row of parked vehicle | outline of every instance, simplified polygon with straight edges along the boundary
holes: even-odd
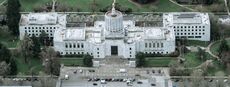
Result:
[[[103,79],[97,78],[90,78],[89,77],[88,82],[92,82],[96,81],[94,82],[99,81],[112,82],[125,82],[129,81],[130,82],[134,82],[135,80],[136,79],[129,78],[129,79],[115,78],[107,78]]]

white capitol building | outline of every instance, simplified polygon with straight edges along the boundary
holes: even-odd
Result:
[[[136,52],[141,52],[151,54],[169,54],[175,51],[176,46],[175,43],[176,38],[188,38],[189,40],[193,40],[210,41],[210,24],[209,17],[207,13],[190,12],[168,13],[163,13],[163,27],[143,27],[135,26],[135,21],[131,20],[123,20],[123,14],[116,10],[113,6],[112,10],[105,13],[103,21],[95,21],[93,26],[89,27],[85,26],[81,27],[67,27],[66,14],[60,14],[54,12],[46,13],[35,13],[23,14],[21,18],[20,24],[20,39],[23,39],[24,35],[27,34],[31,37],[33,33],[36,37],[40,35],[42,30],[46,32],[50,38],[53,38],[54,48],[57,52],[58,51],[63,55],[68,55],[89,54],[96,58],[103,58],[114,55],[123,58],[135,58]]]

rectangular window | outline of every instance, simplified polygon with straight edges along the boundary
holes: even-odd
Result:
[[[195,38],[201,38],[201,36],[195,36]]]
[[[149,48],[151,48],[151,43],[149,43]]]
[[[74,42],[73,47],[74,48],[76,48],[76,44]]]
[[[145,43],[145,48],[147,48],[147,43]]]
[[[84,44],[82,42],[81,44],[81,48],[84,48]]]
[[[69,47],[72,48],[72,44],[70,42]]]
[[[163,43],[161,43],[161,47],[163,48]]]
[[[80,48],[80,46],[78,42],[77,44],[77,48]]]
[[[67,42],[66,44],[65,42],[65,47],[68,48]]]

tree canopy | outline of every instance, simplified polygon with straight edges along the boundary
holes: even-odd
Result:
[[[6,15],[7,13],[7,24],[9,28],[9,29],[12,33],[13,35],[18,36],[19,34],[19,23],[21,15],[20,12],[20,8],[21,6],[19,0],[6,0],[8,1],[7,10]]]
[[[136,54],[136,67],[143,67],[145,64],[145,54],[141,52],[140,52]]]
[[[43,64],[45,67],[45,72],[46,74],[50,74],[54,75],[59,76],[60,72],[60,68],[61,64],[60,66],[60,61],[58,57],[59,57],[59,54],[56,52],[55,52],[53,48],[49,47],[44,49],[43,49],[40,55],[41,55],[42,61],[43,59]]]
[[[87,54],[83,56],[83,64],[87,67],[92,67],[93,65],[93,60],[92,62],[93,57],[88,54]]]

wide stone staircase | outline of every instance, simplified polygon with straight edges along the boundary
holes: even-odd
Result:
[[[103,67],[128,67],[129,65],[129,60],[124,58],[121,56],[107,56],[103,59],[95,59],[95,60],[100,62],[100,66]]]

